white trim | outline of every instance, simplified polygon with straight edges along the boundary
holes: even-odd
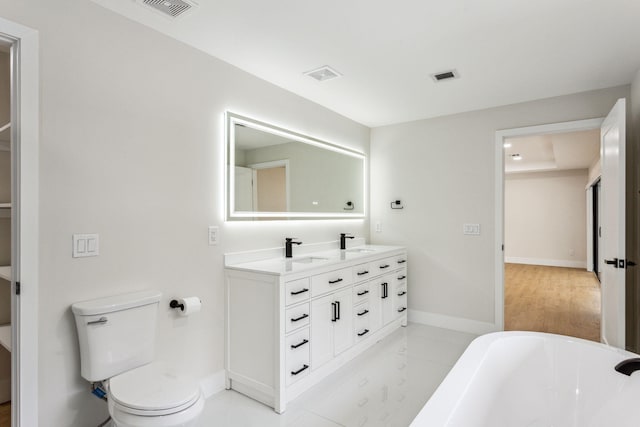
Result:
[[[200,386],[206,400],[215,394],[225,389],[225,383],[226,373],[224,369],[213,374],[203,378],[200,381]]]
[[[15,148],[12,152],[12,160],[16,166],[12,179],[13,196],[12,255],[13,281],[21,283],[21,293],[18,298],[12,291],[12,358],[13,394],[12,427],[39,425],[38,414],[38,321],[39,263],[38,252],[39,230],[39,185],[39,33],[35,30],[0,18],[0,33],[15,41],[12,47],[12,61],[15,65],[12,74],[12,137]]]
[[[504,328],[495,324],[469,319],[449,316],[446,315],[409,309],[408,314],[408,321],[421,324],[480,335],[499,331]]]
[[[495,197],[494,201],[495,217],[495,250],[494,254],[495,262],[494,268],[495,272],[495,322],[500,330],[504,330],[504,253],[502,247],[504,243],[504,149],[504,139],[513,137],[589,130],[600,128],[605,118],[596,118],[581,120],[501,130],[496,131],[495,136]]]
[[[289,159],[278,160],[258,163],[248,165],[253,171],[253,183],[257,182],[257,176],[256,170],[263,169],[267,169],[281,167],[285,167],[285,194],[286,212],[290,211],[290,197],[291,193],[290,186],[290,164]],[[252,189],[254,201],[254,210],[257,205],[257,190],[256,192],[257,185],[253,185]]]
[[[585,261],[568,260],[552,259],[544,259],[521,257],[505,257],[505,263],[548,266],[559,267],[577,268],[586,269],[587,267],[587,262]]]
[[[593,229],[594,225],[593,206],[593,186],[590,186],[585,190],[586,194],[586,247],[587,253],[586,268],[588,272],[593,272],[594,260],[593,241],[594,243]]]

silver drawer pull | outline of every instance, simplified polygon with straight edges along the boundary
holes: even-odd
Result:
[[[108,322],[108,319],[105,317],[101,317],[100,319],[94,321],[90,321],[86,323],[89,325],[100,324],[104,324]]]

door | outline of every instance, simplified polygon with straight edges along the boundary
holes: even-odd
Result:
[[[334,294],[332,294],[312,301],[311,306],[311,365],[312,369],[316,369],[333,358],[334,340],[333,326],[335,314]]]
[[[234,170],[235,175],[234,188],[234,209],[237,213],[241,211],[250,212],[254,210],[253,205],[253,172],[251,168],[236,166]]]
[[[625,349],[625,269],[626,265],[625,250],[625,126],[626,104],[625,99],[619,99],[603,123],[601,129],[601,152],[602,166],[601,191],[601,227],[602,234],[600,252],[603,262],[600,276],[602,292],[601,305],[602,309],[601,332],[601,338],[604,343]]]
[[[352,346],[353,342],[353,313],[352,292],[352,288],[348,287],[348,288],[335,294],[334,295],[334,302],[337,306],[336,309],[337,315],[333,326],[334,330],[334,356],[346,350]]]

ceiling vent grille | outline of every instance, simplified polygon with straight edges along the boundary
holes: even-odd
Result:
[[[194,8],[196,5],[195,3],[182,0],[142,0],[142,3],[164,14],[173,18],[176,18],[184,14]]]
[[[325,65],[319,68],[309,71],[305,72],[304,74],[317,80],[321,82],[343,76],[340,73],[330,67]]]
[[[453,79],[459,78],[459,73],[455,70],[448,70],[450,71],[446,71],[433,74],[432,75],[433,80],[437,82]]]

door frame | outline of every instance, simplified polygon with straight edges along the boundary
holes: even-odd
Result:
[[[495,132],[495,201],[494,205],[495,213],[495,250],[494,254],[495,262],[494,268],[495,280],[495,329],[504,331],[504,208],[504,174],[504,140],[508,138],[587,130],[600,129],[605,117],[596,118],[548,124],[500,130]]]
[[[286,212],[290,212],[290,163],[288,159],[282,159],[278,160],[263,162],[255,163],[247,165],[249,168],[253,169],[253,182],[256,183],[257,182],[256,171],[260,169],[267,169],[279,167],[285,167],[285,193]],[[253,196],[254,210],[257,205],[257,195],[256,186],[254,183],[252,193],[253,191]]]
[[[0,18],[0,37],[11,43],[11,82],[12,200],[12,281],[11,303],[12,319],[12,427],[38,425],[38,346],[39,236],[39,35],[37,30]],[[16,286],[20,283],[20,295],[16,295]]]

